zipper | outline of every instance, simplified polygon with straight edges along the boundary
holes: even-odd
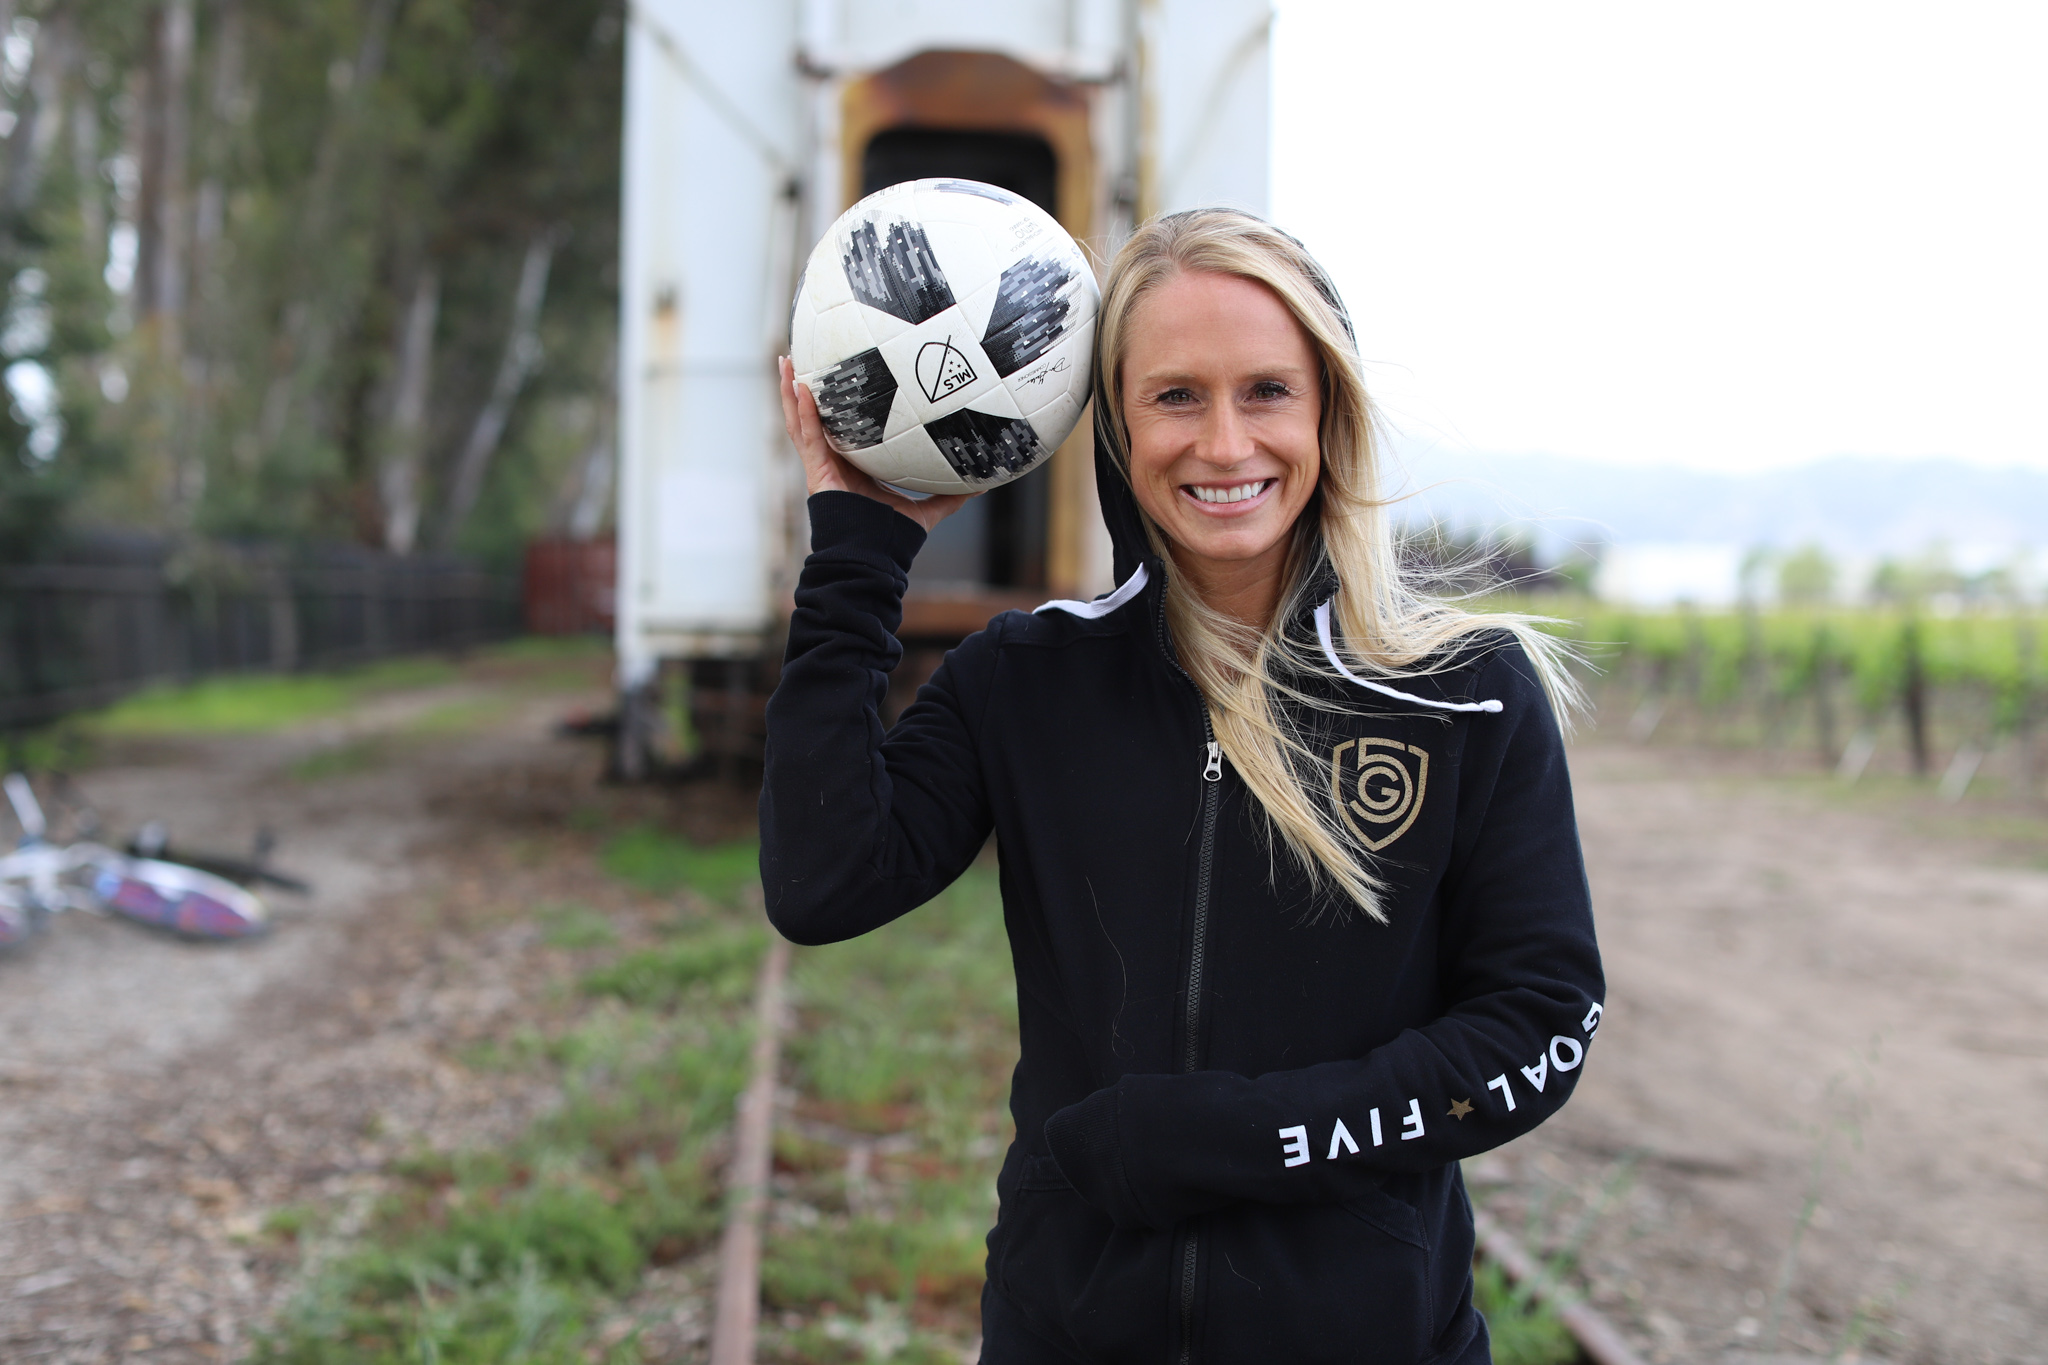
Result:
[[[1201,839],[1199,849],[1184,1021],[1183,1074],[1197,1071],[1200,1061],[1200,1022],[1215,833],[1221,781],[1221,752],[1205,705],[1203,712],[1206,764],[1203,771]],[[1199,1244],[1199,1234],[1191,1230],[1184,1241],[1180,1270],[1181,1365],[1193,1365],[1192,1329],[1195,1307]]]
[[[1181,1071],[1186,1074],[1199,1069],[1199,1020],[1205,965],[1206,937],[1221,768],[1221,753],[1205,706],[1203,716],[1206,758],[1202,796],[1202,831],[1198,854],[1197,878],[1192,923],[1192,937],[1184,1018],[1184,1042]]]
[[[1204,698],[1179,663],[1166,632],[1162,600],[1155,616],[1158,641],[1164,656],[1195,694],[1203,722],[1202,824],[1191,932],[1191,943],[1183,1022],[1184,1040],[1181,1063],[1182,1074],[1197,1071],[1200,1061],[1199,1032],[1214,847],[1222,773],[1222,754]],[[1183,1238],[1179,1272],[1180,1347],[1177,1365],[1192,1365],[1194,1359],[1192,1331],[1196,1305],[1196,1276],[1199,1254],[1199,1234],[1191,1228]]]

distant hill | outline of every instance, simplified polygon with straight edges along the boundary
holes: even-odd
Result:
[[[1844,455],[1771,472],[1722,474],[1675,467],[1627,467],[1557,456],[1443,452],[1396,441],[1394,452],[1417,496],[1406,521],[1432,516],[1462,531],[1514,526],[1534,534],[1541,558],[1554,558],[1576,546],[1643,543],[1695,543],[1788,548],[1816,542],[1838,556],[1860,557],[1915,553],[1939,542],[1959,551],[2048,546],[2048,470],[1982,467],[1951,458],[1896,459]]]

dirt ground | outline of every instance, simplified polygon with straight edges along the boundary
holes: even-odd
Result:
[[[1588,744],[1574,754],[1577,794],[1610,987],[1599,1039],[1573,1103],[1548,1127],[1475,1167],[1485,1196],[1511,1229],[1533,1224],[1550,1243],[1582,1241],[1597,1300],[1653,1360],[1692,1361],[1750,1352],[1954,1362],[2048,1362],[2048,839],[2048,822],[2023,809],[1950,807],[1906,789],[1852,791],[1815,779],[1759,776],[1760,758]]]
[[[2048,821],[2018,810],[1943,806],[1905,789],[1843,789],[1763,771],[1767,760],[1589,741],[1575,755],[1579,802],[1609,972],[1608,1012],[1577,1097],[1556,1123],[1470,1168],[1477,1195],[1536,1248],[1575,1250],[1598,1305],[1656,1362],[1872,1357],[1933,1365],[2048,1361]],[[425,1142],[445,1147],[514,1132],[552,1097],[534,1082],[463,1067],[464,1048],[548,1006],[535,930],[501,905],[550,893],[551,850],[660,802],[685,802],[685,820],[732,827],[748,806],[710,793],[601,792],[594,747],[551,737],[551,721],[602,696],[597,668],[586,683],[509,689],[486,678],[380,700],[347,718],[279,735],[111,749],[83,783],[116,830],[167,817],[175,839],[234,847],[265,823],[280,834],[278,862],[317,884],[265,941],[222,950],[72,915],[0,975],[0,1361],[232,1361],[294,1286],[300,1251],[262,1231],[282,1209],[341,1208],[336,1237],[375,1192],[380,1164]],[[646,1292],[675,1297],[675,1342],[702,1340],[702,1268],[683,1266]],[[436,707],[501,696],[488,727],[422,738],[407,726]],[[381,737],[375,761],[308,780],[303,760]]]

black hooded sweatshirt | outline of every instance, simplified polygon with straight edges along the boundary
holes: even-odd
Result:
[[[1129,486],[1100,458],[1096,475],[1122,586],[1107,597],[1003,614],[952,652],[892,729],[880,720],[908,572],[925,533],[883,503],[837,491],[809,499],[813,551],[801,573],[781,683],[770,702],[760,859],[770,921],[802,945],[847,940],[904,915],[955,880],[994,833],[1018,991],[1021,1051],[1010,1098],[1017,1133],[998,1178],[999,1218],[988,1240],[985,1361],[1484,1363],[1488,1336],[1472,1304],[1473,1225],[1457,1162],[1531,1130],[1573,1089],[1600,1018],[1603,985],[1559,729],[1525,653],[1506,635],[1483,640],[1392,695],[1361,680],[1332,681],[1347,710],[1304,717],[1333,759],[1333,800],[1386,883],[1383,925],[1310,882],[1264,831],[1257,804],[1218,750],[1200,694],[1175,661],[1164,624],[1161,566],[1148,560]]]

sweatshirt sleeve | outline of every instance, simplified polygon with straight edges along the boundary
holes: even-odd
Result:
[[[1600,1020],[1604,987],[1559,728],[1525,652],[1508,647],[1482,668],[1477,695],[1504,699],[1502,714],[1474,717],[1464,756],[1451,861],[1439,893],[1439,972],[1445,1012],[1361,1057],[1249,1078],[1227,1073],[1133,1074],[1054,1114],[1044,1128],[1049,1150],[1069,1182],[1121,1226],[1167,1228],[1184,1218],[1232,1203],[1336,1203],[1363,1193],[1389,1173],[1429,1169],[1491,1149],[1533,1129],[1561,1107],[1578,1080]]]
[[[761,871],[768,916],[777,929],[796,943],[817,944],[853,938],[894,919],[933,897],[958,876],[981,850],[992,826],[966,696],[985,697],[995,654],[994,629],[973,637],[952,653],[893,728],[885,733],[880,709],[901,648],[896,638],[910,565],[925,536],[916,523],[873,499],[833,490],[809,498],[813,548],[798,581],[783,672],[767,707],[766,767],[760,803]]]

